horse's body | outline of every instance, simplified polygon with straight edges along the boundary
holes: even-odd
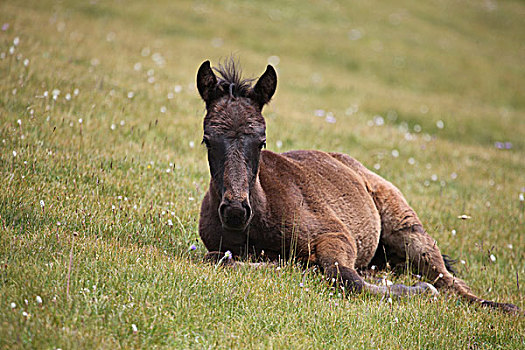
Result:
[[[263,250],[266,257],[273,259],[280,257],[287,258],[291,248],[298,259],[315,262],[315,248],[326,233],[344,232],[357,255],[351,263],[360,268],[366,267],[372,259],[378,245],[381,228],[379,213],[367,188],[367,180],[353,168],[339,161],[344,155],[333,155],[317,151],[294,151],[282,154],[278,154],[268,151],[262,151],[258,179],[252,192],[254,215],[245,234],[226,232],[217,236],[217,226],[221,226],[217,209],[222,199],[215,195],[216,191],[208,191],[202,205],[200,232],[207,248],[212,251],[221,251],[230,250],[234,255],[241,256],[248,254],[259,256]],[[356,166],[362,166],[354,160]]]
[[[315,151],[293,151],[281,154],[261,150],[265,144],[265,122],[260,111],[275,93],[277,77],[271,65],[252,88],[249,81],[240,80],[239,72],[232,63],[220,68],[221,79],[217,79],[208,62],[203,62],[197,76],[197,87],[208,108],[204,123],[204,142],[207,146],[211,176],[210,187],[202,203],[199,230],[201,238],[209,252],[206,258],[221,258],[227,250],[237,257],[255,256],[268,260],[286,259],[292,253],[298,260],[320,266],[328,277],[356,292],[364,290],[379,294],[393,293],[399,295],[422,293],[427,290],[436,291],[429,283],[421,283],[412,287],[397,285],[388,288],[367,283],[355,270],[374,265],[408,265],[433,283],[435,287],[453,290],[470,301],[512,312],[520,312],[517,306],[486,301],[474,295],[463,281],[455,277],[448,271],[436,242],[426,233],[418,217],[395,186],[369,170],[348,155]]]

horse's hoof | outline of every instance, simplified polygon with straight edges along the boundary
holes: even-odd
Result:
[[[439,294],[436,288],[432,285],[428,283],[423,282],[419,282],[411,287],[401,284],[396,284],[389,287],[389,289],[392,295],[400,297],[403,296],[411,296],[418,295],[426,293],[430,293],[431,295],[435,295]]]
[[[439,295],[439,293],[438,291],[432,284],[424,282],[419,282],[417,283],[413,286],[422,290],[422,294],[424,292],[429,292],[431,295],[436,296],[434,295]]]

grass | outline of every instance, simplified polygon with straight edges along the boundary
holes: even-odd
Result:
[[[458,273],[481,297],[525,306],[522,281],[525,271],[524,201],[525,135],[524,3],[518,1],[492,2],[404,2],[272,1],[260,2],[222,1],[96,2],[3,0],[0,13],[0,53],[0,347],[5,348],[427,348],[522,348],[525,344],[524,319],[474,307],[444,293],[435,300],[419,298],[389,302],[365,295],[344,297],[327,285],[320,275],[287,263],[279,269],[222,269],[200,262],[206,251],[197,234],[198,207],[210,181],[204,149],[199,146],[204,108],[193,85],[197,68],[206,58],[215,63],[233,53],[240,57],[248,77],[261,74],[270,56],[278,56],[279,89],[273,101],[266,109],[268,148],[277,151],[301,148],[346,152],[398,185],[444,252],[461,260]],[[413,277],[385,272],[389,279],[413,284]],[[334,125],[315,115],[317,109],[335,115]],[[510,149],[498,149],[496,142],[507,142]],[[458,220],[461,214],[471,215],[471,220]]]

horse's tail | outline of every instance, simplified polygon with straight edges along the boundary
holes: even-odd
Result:
[[[484,307],[490,307],[488,308],[498,309],[507,313],[520,315],[525,317],[525,312],[518,307],[513,304],[507,303],[501,303],[483,299],[474,294],[464,281],[458,278],[453,276],[449,273],[448,276],[445,276],[435,283],[436,287],[450,290],[454,292],[471,303],[480,305]]]
[[[458,274],[454,267],[454,265],[458,262],[456,259],[452,259],[450,256],[443,254],[442,256],[445,266],[448,271],[454,275]]]

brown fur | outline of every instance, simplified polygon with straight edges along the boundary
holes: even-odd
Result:
[[[474,295],[463,281],[455,277],[446,269],[444,260],[436,243],[425,231],[419,218],[396,187],[347,155],[317,151],[293,151],[281,154],[260,150],[265,140],[265,123],[260,110],[271,98],[275,90],[277,76],[270,65],[252,89],[237,75],[228,76],[228,71],[235,72],[234,64],[221,72],[221,78],[217,79],[206,61],[199,70],[197,80],[199,91],[207,106],[207,113],[204,122],[204,142],[208,148],[211,176],[210,187],[202,202],[199,230],[201,238],[209,252],[208,257],[221,258],[221,252],[229,251],[236,257],[256,256],[269,260],[286,259],[292,254],[299,260],[319,265],[326,275],[354,291],[366,290],[373,293],[414,294],[434,288],[425,284],[412,287],[397,285],[389,289],[366,283],[356,270],[387,261],[392,265],[409,263],[413,269],[424,276],[438,288],[452,290],[470,301],[511,312],[521,312],[516,306],[486,301]],[[243,90],[234,94],[235,85],[243,85]]]

